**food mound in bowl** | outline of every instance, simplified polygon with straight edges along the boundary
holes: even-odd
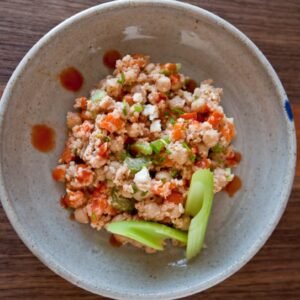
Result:
[[[231,170],[237,163],[231,142],[236,134],[233,118],[227,118],[220,104],[222,89],[213,87],[212,80],[203,81],[197,88],[195,82],[180,72],[180,64],[169,63],[163,64],[150,63],[149,57],[142,55],[127,55],[116,61],[116,67],[113,74],[100,81],[96,89],[91,91],[89,98],[83,97],[75,99],[74,107],[78,112],[67,112],[68,139],[58,165],[53,172],[53,177],[58,181],[65,182],[66,194],[62,199],[64,206],[73,210],[77,222],[89,224],[98,230],[103,228],[114,234],[114,238],[121,244],[129,243],[137,247],[142,247],[148,252],[153,252],[164,248],[166,238],[170,238],[175,246],[187,244],[188,259],[195,256],[202,248],[207,223],[214,193],[221,191],[234,177]]]

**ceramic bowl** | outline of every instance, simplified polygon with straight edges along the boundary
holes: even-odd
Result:
[[[68,19],[49,32],[26,55],[12,76],[2,97],[0,115],[1,156],[0,187],[2,204],[14,228],[29,249],[52,270],[71,282],[91,292],[119,299],[174,299],[204,290],[220,282],[238,270],[261,248],[276,226],[285,208],[290,192],[294,173],[296,148],[293,118],[286,94],[277,76],[266,58],[248,38],[234,27],[217,16],[197,7],[174,1],[116,1],[93,7]],[[51,173],[63,148],[65,137],[65,115],[71,109],[75,96],[86,95],[96,82],[110,72],[102,65],[102,55],[108,49],[116,49],[123,53],[146,53],[156,62],[181,62],[185,73],[198,81],[213,77],[216,86],[224,88],[223,106],[227,114],[235,119],[238,135],[234,145],[242,153],[243,161],[235,171],[243,181],[243,188],[232,199],[222,192],[216,196],[206,239],[207,248],[188,267],[177,263],[184,255],[183,250],[170,248],[166,251],[152,255],[147,255],[136,249],[129,247],[114,248],[109,244],[107,235],[69,220],[67,212],[60,207],[59,200],[64,188],[52,180]],[[56,149],[47,154],[36,151],[31,144],[31,129],[33,124],[45,123],[56,131]],[[83,89],[75,94],[61,87],[57,75],[67,66],[73,66],[80,70],[85,79]]]

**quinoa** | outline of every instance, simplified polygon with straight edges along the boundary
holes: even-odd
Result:
[[[75,221],[89,225],[98,230],[105,229],[106,225],[117,220],[144,220],[158,222],[187,231],[191,218],[185,214],[184,208],[192,174],[200,168],[209,168],[214,174],[214,193],[221,191],[234,177],[230,169],[237,164],[233,159],[235,152],[231,143],[236,133],[233,119],[226,116],[220,103],[223,90],[213,86],[212,80],[206,80],[193,90],[189,90],[189,78],[180,72],[180,65],[172,63],[161,64],[151,63],[146,55],[127,55],[116,62],[116,67],[113,73],[100,81],[96,89],[92,90],[89,96],[75,99],[74,107],[76,111],[67,113],[68,138],[58,166],[53,171],[53,178],[64,183],[66,192],[63,198],[64,205],[74,210]],[[137,242],[118,236],[119,242],[141,247]],[[149,253],[154,249],[143,247]]]

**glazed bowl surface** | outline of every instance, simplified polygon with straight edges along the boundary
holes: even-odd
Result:
[[[0,193],[3,206],[14,228],[31,251],[52,270],[71,282],[91,292],[119,299],[174,299],[204,290],[220,282],[238,270],[261,248],[276,226],[285,208],[290,192],[294,174],[296,149],[293,118],[286,94],[276,74],[264,56],[246,36],[224,20],[204,10],[184,3],[172,1],[116,1],[93,7],[68,19],[49,32],[32,48],[19,65],[7,85],[0,104],[0,157],[1,161],[0,178]],[[132,247],[115,248],[110,245],[107,234],[70,221],[67,212],[60,207],[59,200],[64,188],[52,180],[51,173],[63,148],[66,137],[65,115],[71,110],[75,97],[88,94],[95,84],[110,72],[102,63],[102,56],[109,49],[116,49],[122,53],[143,53],[151,56],[152,60],[158,62],[181,62],[183,72],[199,82],[208,78],[214,79],[215,85],[224,89],[223,106],[227,115],[234,117],[238,134],[234,144],[243,157],[241,164],[234,172],[242,179],[243,187],[232,199],[224,193],[219,193],[215,198],[206,240],[207,248],[192,262],[187,265],[179,263],[184,256],[183,250],[170,247],[165,251],[150,256]],[[31,145],[31,129],[33,124],[46,124],[56,131],[56,148],[47,154],[36,151]],[[84,84],[80,92],[74,93],[62,88],[57,75],[68,66],[74,66],[83,74]]]

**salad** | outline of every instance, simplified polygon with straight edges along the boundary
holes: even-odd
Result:
[[[58,164],[52,174],[54,179],[65,183],[65,194],[62,198],[63,205],[72,210],[76,221],[87,224],[98,230],[106,230],[112,233],[119,243],[132,245],[143,249],[149,253],[166,249],[166,240],[170,239],[174,246],[186,246],[186,257],[190,259],[199,253],[203,245],[214,194],[225,188],[233,179],[232,169],[238,163],[234,158],[236,154],[231,143],[236,134],[233,119],[226,116],[220,104],[223,89],[214,87],[211,80],[205,80],[198,86],[191,79],[180,72],[181,65],[177,63],[151,63],[148,56],[138,54],[125,56],[117,61],[114,72],[99,82],[95,89],[91,91],[89,97],[80,97],[75,100],[75,111],[67,113],[68,138]]]

